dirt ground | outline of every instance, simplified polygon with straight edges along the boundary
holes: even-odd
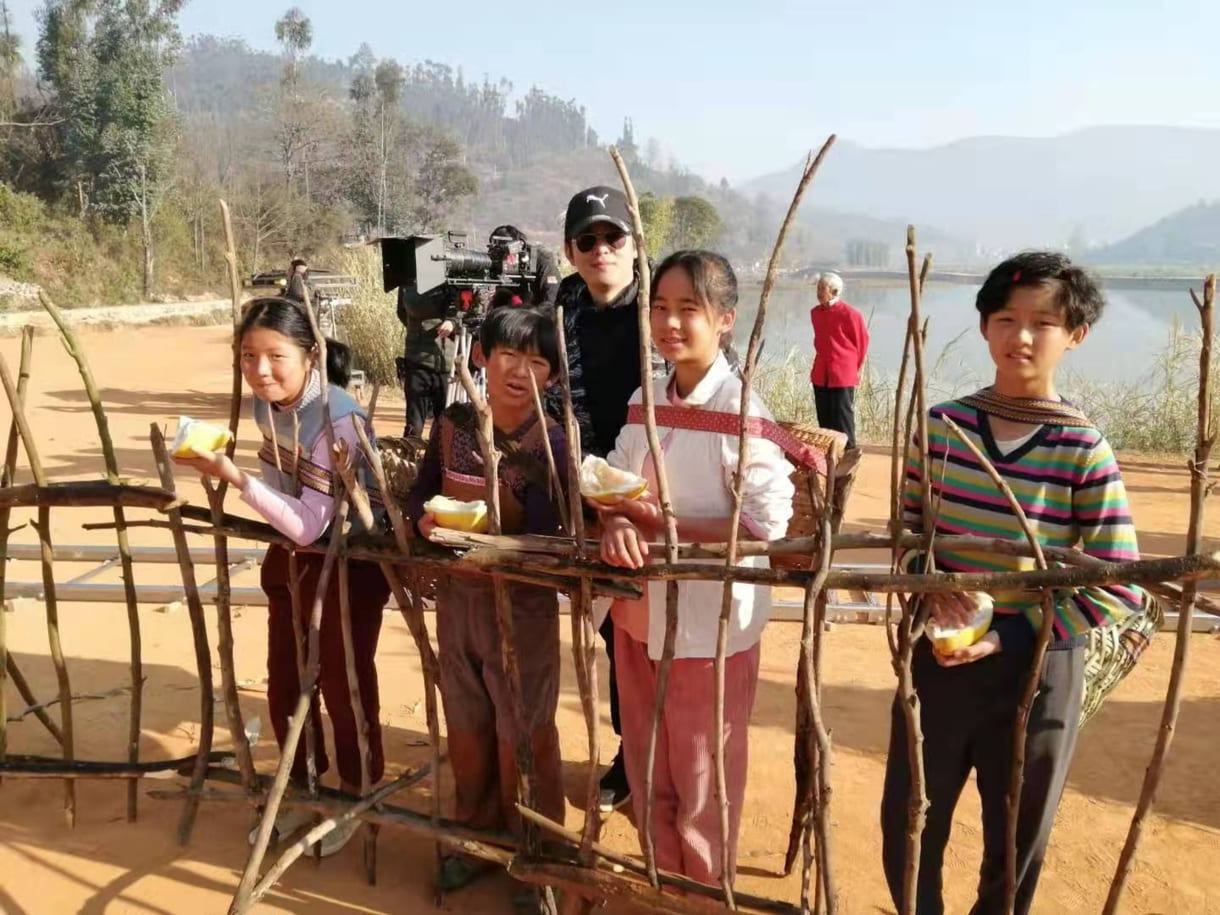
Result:
[[[120,782],[78,782],[77,827],[65,827],[60,782],[8,779],[0,790],[0,910],[8,915],[224,912],[247,855],[248,811],[221,804],[205,805],[188,848],[174,842],[179,803],[149,799],[146,791],[174,786],[175,779],[143,781],[139,823],[127,825]],[[1041,914],[1099,911],[1153,745],[1175,640],[1165,633],[1082,734],[1034,910]],[[1220,845],[1220,788],[1213,763],[1220,757],[1220,641],[1212,634],[1192,637],[1191,668],[1174,745],[1124,906],[1125,913],[1200,913],[1220,911],[1220,896],[1211,874]],[[882,630],[876,626],[839,625],[827,635],[825,701],[835,747],[833,831],[838,886],[845,914],[891,912],[880,865],[878,814],[893,682]],[[147,439],[150,423],[172,424],[179,413],[217,421],[227,416],[230,354],[226,330],[218,328],[147,328],[85,333],[83,337],[102,394],[123,473],[136,479],[155,480]],[[796,901],[799,879],[777,876],[787,839],[793,792],[792,730],[799,624],[776,623],[767,628],[751,737],[751,767],[741,842],[741,890]],[[298,863],[257,911],[313,914],[427,912],[431,907],[431,845],[400,830],[381,830],[379,884],[371,888],[363,881],[358,842],[320,865]],[[187,614],[141,607],[145,685],[141,754],[146,759],[192,753],[200,716]],[[96,476],[102,467],[95,426],[74,367],[55,338],[37,338],[28,412],[47,468],[54,479]],[[421,682],[415,651],[397,613],[385,618],[379,658],[383,726],[391,771],[428,760]],[[59,612],[74,694],[101,694],[128,682],[128,629],[120,604],[62,604]],[[1143,550],[1152,555],[1180,552],[1187,514],[1187,476],[1182,463],[1132,458],[1123,462]],[[260,607],[235,612],[236,662],[244,715],[265,720],[256,756],[261,770],[272,772],[277,754],[265,717],[265,617]],[[125,694],[75,704],[76,751],[81,758],[120,759],[124,752],[128,704]],[[980,850],[979,806],[974,792],[965,791],[945,869],[949,911],[964,912],[970,905]],[[8,647],[42,699],[56,694],[41,605],[30,601],[7,615]],[[560,716],[570,828],[578,826],[587,754],[574,675],[566,652]],[[868,453],[849,508],[852,525],[878,530],[886,516],[888,460],[877,449]],[[511,912],[512,883],[498,876],[446,900],[446,910],[465,913]],[[56,510],[53,531],[57,543],[111,543],[110,532],[81,530],[82,522],[107,520],[105,511]],[[32,716],[8,726],[10,753],[56,754],[57,747]],[[614,814],[602,833],[609,847],[639,851],[629,818]],[[174,583],[175,567],[146,565],[137,568],[140,583]],[[377,428],[392,435],[401,428],[401,403],[385,402]],[[430,782],[395,800],[426,812]],[[166,532],[136,527],[134,543],[168,546]],[[35,564],[9,563],[9,581],[37,581]],[[55,573],[61,582],[82,574],[88,566],[62,562]],[[15,369],[19,341],[0,338],[0,352]],[[606,760],[614,747],[604,705],[601,730]],[[249,466],[254,454],[245,424],[239,457]],[[197,482],[184,478],[181,488],[192,501],[203,502]],[[218,745],[226,745],[223,709],[217,704]],[[17,544],[35,541],[28,526],[12,537]],[[9,714],[25,705],[10,686]],[[234,584],[257,586],[255,574],[247,570]],[[1220,520],[1213,512],[1208,537],[1220,536]],[[8,428],[7,405],[0,409],[0,428]]]

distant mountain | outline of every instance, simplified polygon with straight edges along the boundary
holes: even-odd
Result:
[[[1110,126],[1090,128],[1051,138],[978,137],[928,149],[872,149],[840,140],[825,162],[811,193],[822,206],[927,226],[973,242],[993,254],[1023,247],[1111,243],[1134,233],[1166,213],[1220,195],[1220,129]],[[746,183],[738,189],[780,197],[791,192],[800,170],[796,166]]]
[[[441,127],[462,143],[467,164],[479,179],[479,193],[455,211],[452,228],[482,233],[499,224],[514,223],[544,243],[560,243],[563,211],[575,190],[595,184],[619,184],[604,142],[587,123],[585,111],[575,100],[558,99],[535,87],[523,98],[512,102],[512,86],[504,80],[469,80],[460,69],[429,60],[406,65],[401,105],[408,119]],[[268,126],[282,64],[280,56],[252,49],[240,40],[194,35],[170,74],[169,85],[191,134],[227,149]],[[797,180],[779,181],[773,195],[709,182],[681,167],[650,167],[636,157],[631,171],[639,192],[651,191],[660,196],[700,195],[713,202],[725,223],[725,233],[717,246],[736,260],[748,262],[768,256]],[[858,207],[825,204],[819,178],[786,247],[786,264],[841,265],[848,241],[881,242],[889,246],[889,266],[902,264],[905,223],[862,215]],[[301,66],[307,86],[327,101],[321,111],[331,119],[318,124],[317,133],[347,129],[345,107],[364,49],[345,62],[307,57]],[[922,238],[937,241],[937,258],[971,247],[932,232]],[[250,154],[275,155],[255,147]]]
[[[1205,203],[1201,202],[1172,214],[1112,245],[1089,253],[1087,260],[1094,264],[1110,266],[1180,266],[1215,268],[1220,265],[1220,202]]]

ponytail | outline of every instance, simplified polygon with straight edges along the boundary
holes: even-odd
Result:
[[[349,347],[345,344],[326,337],[326,367],[328,383],[346,389],[351,379],[351,355]]]
[[[731,333],[724,333],[720,339],[720,346],[729,366],[736,374],[740,375],[743,365],[739,355],[734,346]]]

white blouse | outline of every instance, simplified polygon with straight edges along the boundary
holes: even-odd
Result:
[[[738,459],[738,434],[675,429],[658,424],[671,496],[678,521],[706,518],[730,518],[732,513],[732,479]],[[789,478],[793,468],[779,446],[768,440],[752,436],[747,438],[742,493],[742,523],[759,541],[783,538],[791,517],[794,488]],[[678,592],[678,623],[675,658],[714,658],[723,583],[707,581],[681,581]],[[734,426],[740,411],[741,383],[722,354],[686,399],[669,399],[668,392],[674,375],[653,381],[655,403],[731,414]],[[734,583],[727,651],[729,656],[755,646],[771,613],[770,587]],[[650,452],[643,424],[627,424],[622,430],[607,461],[612,465],[641,475]],[[661,658],[665,628],[665,581],[648,582],[649,615],[648,652],[652,660]],[[750,415],[772,420],[772,414],[757,396],[751,395]],[[744,557],[737,560],[740,567],[769,568],[768,557]],[[689,560],[723,566],[723,559]],[[637,389],[629,403],[642,403],[641,390]]]

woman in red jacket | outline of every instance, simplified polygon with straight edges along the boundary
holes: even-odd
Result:
[[[820,275],[817,282],[817,305],[811,309],[815,355],[811,373],[818,426],[847,434],[847,448],[856,448],[854,408],[855,390],[869,344],[869,336],[865,322],[860,312],[841,299],[843,281],[839,275],[830,272]]]

